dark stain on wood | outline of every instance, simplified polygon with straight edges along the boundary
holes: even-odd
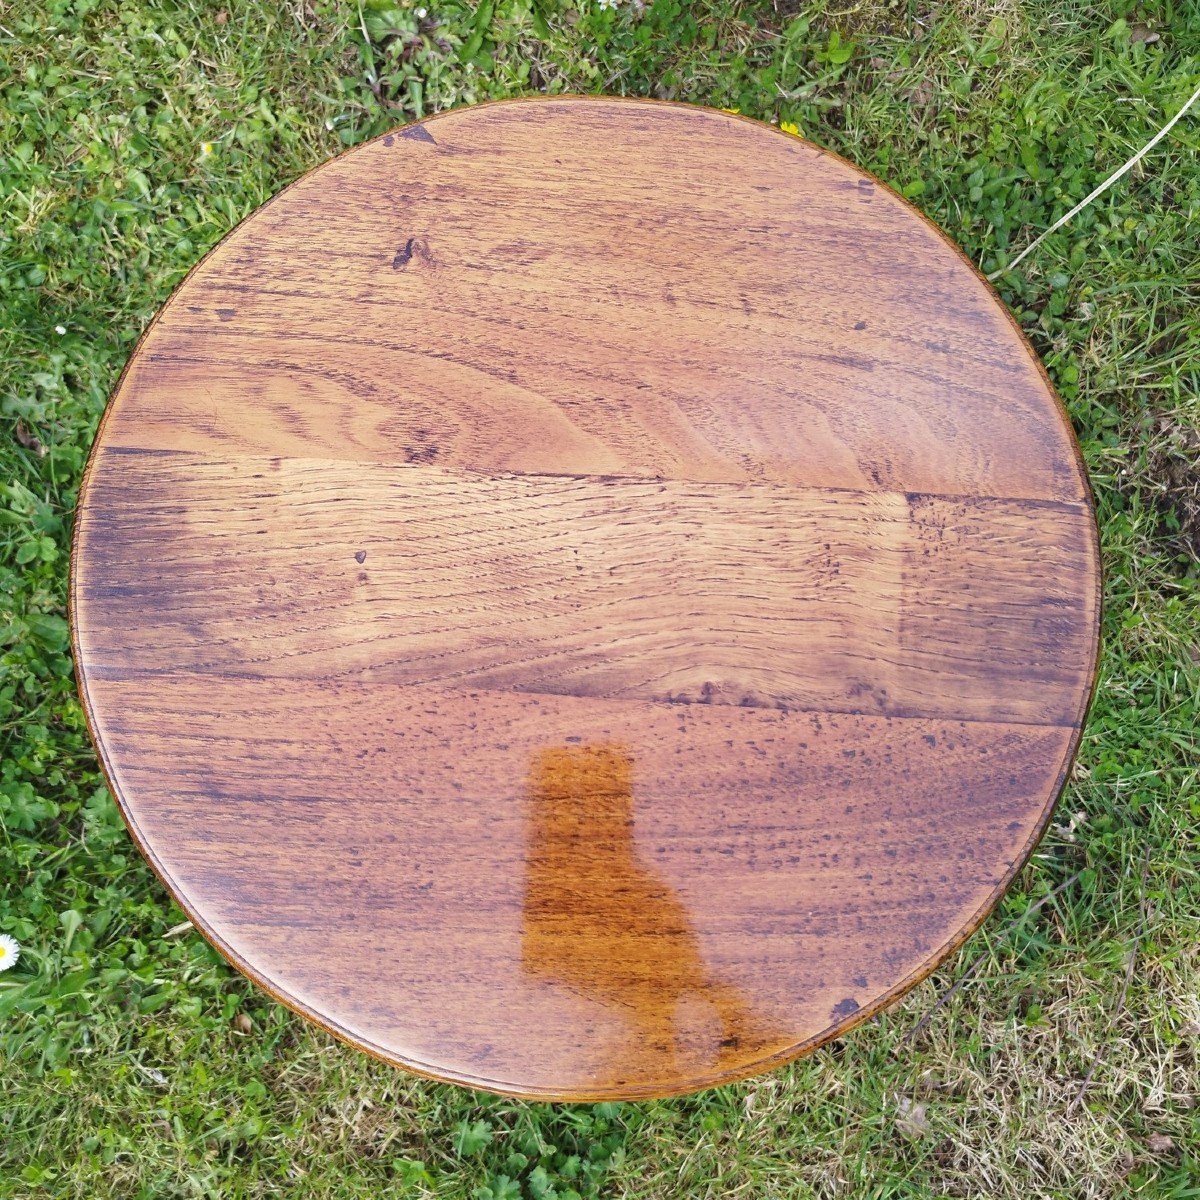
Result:
[[[878,1012],[950,954],[980,923],[1037,844],[1070,766],[1093,684],[1099,613],[1097,541],[1091,498],[1068,421],[1027,343],[971,264],[908,204],[840,159],[750,121],[690,106],[553,98],[452,111],[424,124],[354,149],[292,186],[202,261],[144,335],[107,409],[81,490],[70,583],[72,632],[83,704],[107,777],[135,839],[199,930],[271,994],[371,1054],[441,1079],[530,1097],[591,1100],[672,1094],[728,1081],[794,1058]],[[347,587],[345,549],[370,545],[372,566]],[[415,233],[396,250],[396,204]]]
[[[393,269],[400,269],[407,265],[412,259],[416,242],[416,238],[409,238],[403,247],[396,251],[392,263]]]
[[[400,132],[401,137],[408,140],[433,144],[437,144],[433,136],[423,124],[416,124],[407,127]]]

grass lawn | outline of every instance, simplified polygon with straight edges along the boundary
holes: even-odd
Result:
[[[99,773],[73,686],[64,603],[69,538],[80,473],[107,395],[142,329],[189,268],[239,220],[303,171],[377,131],[444,107],[542,90],[673,97],[789,123],[892,184],[950,232],[985,271],[995,271],[1153,135],[1200,83],[1200,3],[1067,0],[618,1],[488,0],[478,7],[455,0],[365,0],[362,7],[298,0],[17,0],[0,8],[0,931],[21,942],[21,961],[0,977],[0,1197],[472,1197],[481,1200],[560,1197],[1200,1197],[1200,754],[1200,104],[1123,180],[997,283],[1068,404],[1097,492],[1106,576],[1103,661],[1095,704],[1057,821],[1005,902],[964,951],[893,1010],[811,1057],[769,1076],[676,1101],[588,1106],[524,1104],[415,1080],[334,1042],[257,993],[191,932],[132,846]],[[979,969],[909,1042],[904,1039],[979,953]],[[1063,890],[1010,930],[1030,906],[1064,883]]]

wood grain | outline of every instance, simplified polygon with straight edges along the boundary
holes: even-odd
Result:
[[[586,1099],[673,1094],[739,1077],[798,1055],[877,1011],[930,970],[980,923],[1041,835],[1077,744],[1095,672],[1099,579],[1092,502],[1070,427],[1036,360],[992,292],[944,236],[883,186],[807,142],[713,110],[618,100],[540,99],[448,112],[354,150],[303,178],[244,223],[191,274],[143,338],[106,413],[81,494],[72,576],[72,618],[81,691],[101,759],[136,841],[206,937],[274,995],[369,1052],[436,1077],[529,1097]]]

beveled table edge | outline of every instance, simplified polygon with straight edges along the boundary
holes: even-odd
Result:
[[[1087,468],[1068,412],[1045,367],[1002,297],[978,266],[939,225],[888,184],[840,154],[756,118],[708,106],[649,98],[565,93],[501,99],[449,109],[391,129],[341,151],[297,177],[229,229],[187,272],[144,329],[107,399],[80,482],[72,528],[67,605],[76,686],[89,734],[106,782],[134,842],[164,887],[198,932],[234,968],[278,1002],[345,1043],[389,1065],[402,1068],[424,1078],[529,1101],[584,1103],[670,1098],[748,1079],[780,1067],[842,1036],[885,1010],[933,973],[980,928],[1033,855],[1060,800],[1076,757],[1098,684],[1102,624],[1103,576],[1096,505]],[[836,160],[884,190],[937,235],[986,287],[1034,365],[1062,420],[1084,490],[1095,585],[1090,686],[1082,698],[1053,792],[1027,841],[995,888],[969,921],[910,974],[880,996],[816,1034],[777,1053],[727,1071],[654,1085],[563,1091],[547,1088],[522,1088],[512,1083],[453,1071],[397,1054],[351,1031],[297,999],[225,943],[186,898],[144,838],[115,778],[105,747],[98,735],[81,659],[75,610],[78,581],[79,512],[83,509],[105,426],[131,367],[151,332],[201,266],[247,223],[296,185],[340,158],[380,139],[471,109],[520,104],[549,104],[566,102],[685,109],[698,109],[797,141]]]

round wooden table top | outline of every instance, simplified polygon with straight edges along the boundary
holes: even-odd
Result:
[[[432,1077],[533,1098],[631,1098],[687,1092],[775,1066],[851,1028],[917,983],[979,925],[1038,841],[1069,768],[1093,685],[1098,627],[1097,535],[1088,484],[1068,421],[1032,351],[989,287],[947,238],[891,191],[827,151],[765,125],[712,110],[639,101],[554,98],[452,110],[354,149],[305,176],[239,226],[184,282],[143,337],[107,409],[82,490],[73,563],[72,616],[81,693],[104,768],[136,841],[199,930],[266,991],[362,1049]]]

